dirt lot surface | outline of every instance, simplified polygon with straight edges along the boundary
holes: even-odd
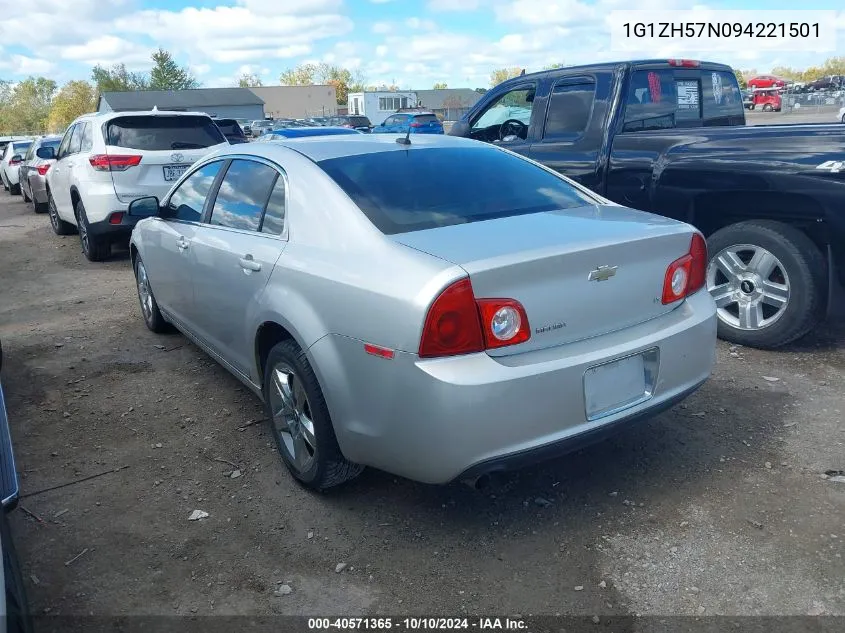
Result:
[[[143,327],[127,254],[97,265],[83,259],[77,236],[55,237],[46,216],[35,215],[22,201],[0,192],[0,334],[5,354],[3,376],[24,498],[11,520],[35,614],[488,614],[797,614],[845,614],[845,485],[823,473],[845,468],[845,327],[831,326],[783,352],[769,353],[720,344],[714,378],[683,405],[576,455],[508,475],[483,494],[460,484],[433,488],[370,470],[350,485],[321,496],[305,492],[284,472],[262,418],[260,402],[206,355],[179,335],[156,336]],[[41,490],[107,471],[114,472],[47,492]],[[195,509],[210,514],[200,522],[187,520]],[[292,592],[277,596],[278,584],[287,583]]]

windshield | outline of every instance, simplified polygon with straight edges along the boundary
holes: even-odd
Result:
[[[414,149],[409,151],[386,151],[348,156],[320,161],[318,165],[347,193],[375,226],[385,234],[394,234],[518,215],[551,211],[595,204],[593,200],[556,175],[521,158],[486,145],[475,147]]]

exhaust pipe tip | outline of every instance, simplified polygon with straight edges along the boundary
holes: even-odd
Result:
[[[466,479],[462,480],[462,483],[478,492],[488,492],[493,487],[495,482],[492,474],[486,473],[474,478]]]

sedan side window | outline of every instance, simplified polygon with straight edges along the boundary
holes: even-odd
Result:
[[[283,176],[279,175],[276,181],[267,204],[260,232],[276,235],[282,235],[284,228],[286,205],[286,182]]]
[[[276,178],[277,171],[268,165],[253,161],[236,159],[232,161],[220,185],[209,221],[213,225],[243,230],[259,231],[262,215]]]
[[[224,161],[215,161],[204,166],[194,172],[172,193],[166,207],[171,213],[169,217],[179,220],[195,222],[199,221],[202,215],[205,200],[211,189]]]

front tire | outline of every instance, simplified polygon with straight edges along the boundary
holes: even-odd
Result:
[[[78,200],[75,209],[78,230],[82,247],[83,253],[90,262],[100,262],[110,256],[111,252],[111,244],[100,236],[93,235],[90,230],[90,225],[87,219],[84,206],[81,200]]]
[[[772,105],[768,104],[765,104],[763,107],[763,111],[767,112],[771,112],[773,109]]]
[[[164,333],[170,330],[169,325],[161,313],[151,288],[144,264],[139,255],[136,259],[134,268],[135,270],[136,286],[143,319],[148,329],[155,333]]]
[[[706,284],[717,305],[719,337],[730,342],[763,349],[775,349],[798,339],[810,332],[821,319],[826,289],[826,267],[823,255],[806,234],[791,226],[775,221],[747,221],[728,226],[709,236],[708,247],[711,257],[707,270]]]
[[[52,228],[55,234],[60,236],[69,235],[75,231],[75,227],[71,224],[61,219],[58,214],[52,193],[48,191],[48,210]]]
[[[22,183],[21,182],[20,187],[21,193],[23,197],[24,202],[27,203],[33,202],[27,193],[25,188],[24,188]]]
[[[350,462],[343,456],[338,444],[325,400],[316,376],[304,352],[293,340],[285,340],[275,345],[269,352],[265,365],[263,390],[267,416],[283,462],[294,477],[305,486],[313,490],[320,491],[343,483],[359,475],[363,470],[363,466]]]

